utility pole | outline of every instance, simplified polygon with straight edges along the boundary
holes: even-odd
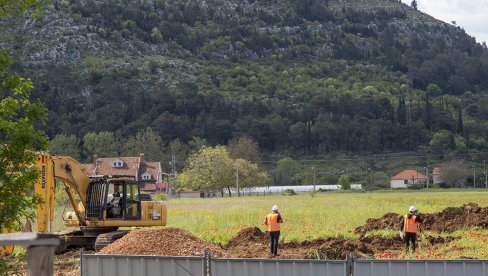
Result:
[[[315,168],[316,167],[312,166],[313,174],[313,192],[315,195],[316,187],[316,177]]]
[[[488,188],[488,182],[486,170],[486,160],[483,160],[484,167],[485,183],[485,188]]]
[[[168,193],[170,197],[174,196],[174,191],[172,190],[176,188],[176,178],[177,174],[176,167],[176,159],[175,154],[172,154],[170,165],[171,167],[171,174],[170,176],[171,188],[169,184],[168,187]]]
[[[426,169],[427,183],[427,189],[429,189],[430,180],[429,175],[429,158],[427,155],[427,165]]]
[[[477,168],[473,167],[473,180],[474,188],[476,188],[476,169]]]

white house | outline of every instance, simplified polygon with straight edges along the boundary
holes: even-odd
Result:
[[[427,176],[415,170],[404,170],[390,178],[390,187],[393,189],[404,188],[408,188],[409,186],[416,185],[420,185],[426,183],[427,179]]]

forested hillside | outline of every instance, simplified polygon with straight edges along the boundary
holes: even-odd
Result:
[[[0,27],[0,46],[8,49],[16,58],[16,70],[34,79],[36,95],[50,109],[46,132],[52,139],[58,134],[74,135],[82,158],[87,160],[92,153],[83,145],[85,134],[111,131],[118,141],[124,141],[149,127],[156,133],[163,147],[178,138],[183,143],[206,140],[210,145],[225,144],[232,138],[247,135],[253,138],[263,152],[293,154],[299,156],[338,153],[356,154],[419,151],[435,155],[449,151],[486,150],[488,146],[488,51],[485,43],[480,44],[458,27],[437,20],[395,0],[146,0],[52,0],[52,6],[39,15],[1,21]]]

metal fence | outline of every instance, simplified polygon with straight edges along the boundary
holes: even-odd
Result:
[[[356,276],[488,276],[488,260],[366,260],[358,259],[353,262],[353,275]]]
[[[348,271],[347,262],[345,261],[331,261],[309,260],[289,260],[267,259],[212,259],[210,266],[211,275],[254,276],[266,276],[270,275],[277,276],[312,276],[316,275],[325,276],[346,276],[350,275]]]
[[[201,276],[295,276],[422,276],[488,276],[488,260],[370,260],[349,258],[345,260],[332,261],[328,260],[295,260],[273,259],[222,259],[212,258],[208,253],[201,257],[180,257],[146,256],[97,255],[81,254],[81,276],[88,276],[140,276],[144,275]]]
[[[204,275],[204,271],[207,271],[207,264],[204,257],[177,257],[155,256],[133,256],[111,255],[94,255],[82,254],[80,260],[81,264],[80,267],[82,276],[127,276],[160,275],[169,275],[182,276],[197,275],[199,276]]]

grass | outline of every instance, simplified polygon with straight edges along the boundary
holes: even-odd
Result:
[[[334,192],[318,193],[313,197],[309,194],[301,194],[294,196],[283,196],[279,195],[265,196],[251,196],[227,198],[193,199],[173,199],[166,201],[168,209],[168,227],[177,227],[185,229],[203,239],[218,243],[226,243],[242,229],[248,227],[258,227],[265,230],[263,223],[265,217],[270,211],[272,205],[277,204],[284,219],[281,236],[286,242],[308,240],[321,237],[341,237],[355,240],[359,236],[353,232],[355,228],[364,225],[367,218],[378,218],[389,212],[401,214],[406,213],[410,204],[418,207],[421,213],[431,213],[440,211],[447,207],[455,207],[472,202],[484,206],[488,206],[488,190],[458,190],[454,189],[444,190],[432,189],[417,191],[408,190],[402,191],[348,192]],[[387,252],[376,257],[381,258],[409,258],[442,259],[471,258],[488,259],[488,229],[464,229],[449,233],[435,233],[427,232],[427,236],[454,237],[458,239],[440,246],[429,247],[425,245],[414,256],[406,256],[401,252]],[[61,218],[64,205],[56,208],[54,227],[56,231],[67,230]],[[394,237],[398,235],[397,231],[391,230],[375,230],[366,234],[371,236]],[[70,211],[71,207],[65,210]]]
[[[255,226],[265,230],[262,222],[273,204],[277,204],[283,217],[282,236],[285,241],[300,241],[322,237],[333,237],[358,238],[353,229],[364,224],[367,218],[377,218],[388,212],[392,212],[401,214],[405,213],[410,205],[416,205],[422,213],[428,213],[437,212],[449,206],[458,206],[470,202],[476,203],[482,206],[488,205],[487,195],[488,191],[480,190],[433,190],[429,191],[402,191],[380,192],[350,193],[320,193],[313,197],[308,194],[293,196],[278,196],[200,199],[174,199],[167,201],[168,209],[168,226],[183,228],[206,240],[221,243],[225,243],[241,229],[247,227]],[[378,235],[390,236],[394,234],[385,231]],[[458,233],[461,237],[464,233]]]

